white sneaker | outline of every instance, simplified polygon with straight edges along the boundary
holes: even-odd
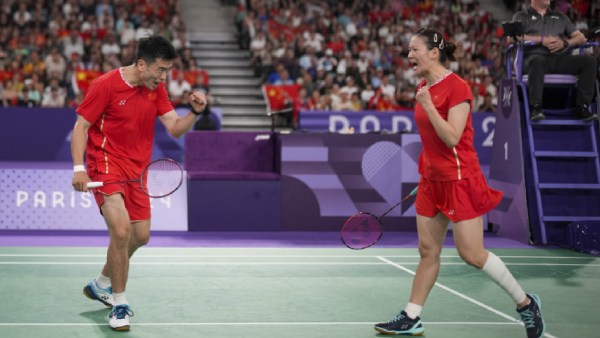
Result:
[[[124,304],[120,304],[115,306],[114,306],[109,317],[109,324],[112,330],[119,331],[130,331],[130,326],[129,317],[135,315],[128,305]]]
[[[99,287],[96,282],[96,279],[94,279],[85,286],[83,290],[83,294],[87,297],[93,300],[97,300],[101,302],[108,307],[113,307],[114,303],[114,299],[112,289],[111,287],[104,289]]]

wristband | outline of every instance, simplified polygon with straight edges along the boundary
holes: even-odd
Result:
[[[74,173],[79,172],[85,172],[86,170],[84,165],[75,165],[73,171],[74,169]]]
[[[544,36],[541,36],[540,44],[542,44],[543,46]]]
[[[202,114],[202,111],[198,112],[196,112],[192,107],[191,111],[194,115],[199,116]]]

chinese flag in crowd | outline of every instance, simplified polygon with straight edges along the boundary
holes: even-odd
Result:
[[[79,88],[84,94],[88,90],[90,85],[92,81],[98,77],[103,74],[103,73],[99,71],[91,70],[78,69],[76,73],[76,82]]]
[[[263,91],[267,100],[270,110],[275,111],[285,109],[288,103],[290,106],[298,96],[301,85],[297,84],[290,85],[263,85]]]

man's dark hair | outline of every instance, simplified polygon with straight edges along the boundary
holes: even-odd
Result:
[[[136,59],[137,60],[143,59],[146,63],[151,64],[155,62],[157,58],[158,59],[168,60],[168,61],[176,59],[178,56],[173,46],[170,41],[163,37],[158,35],[152,35],[145,37],[138,40]]]

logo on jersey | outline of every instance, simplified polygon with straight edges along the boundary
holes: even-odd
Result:
[[[124,106],[126,102],[126,101],[124,98],[122,101],[121,99],[118,103],[119,106]]]

